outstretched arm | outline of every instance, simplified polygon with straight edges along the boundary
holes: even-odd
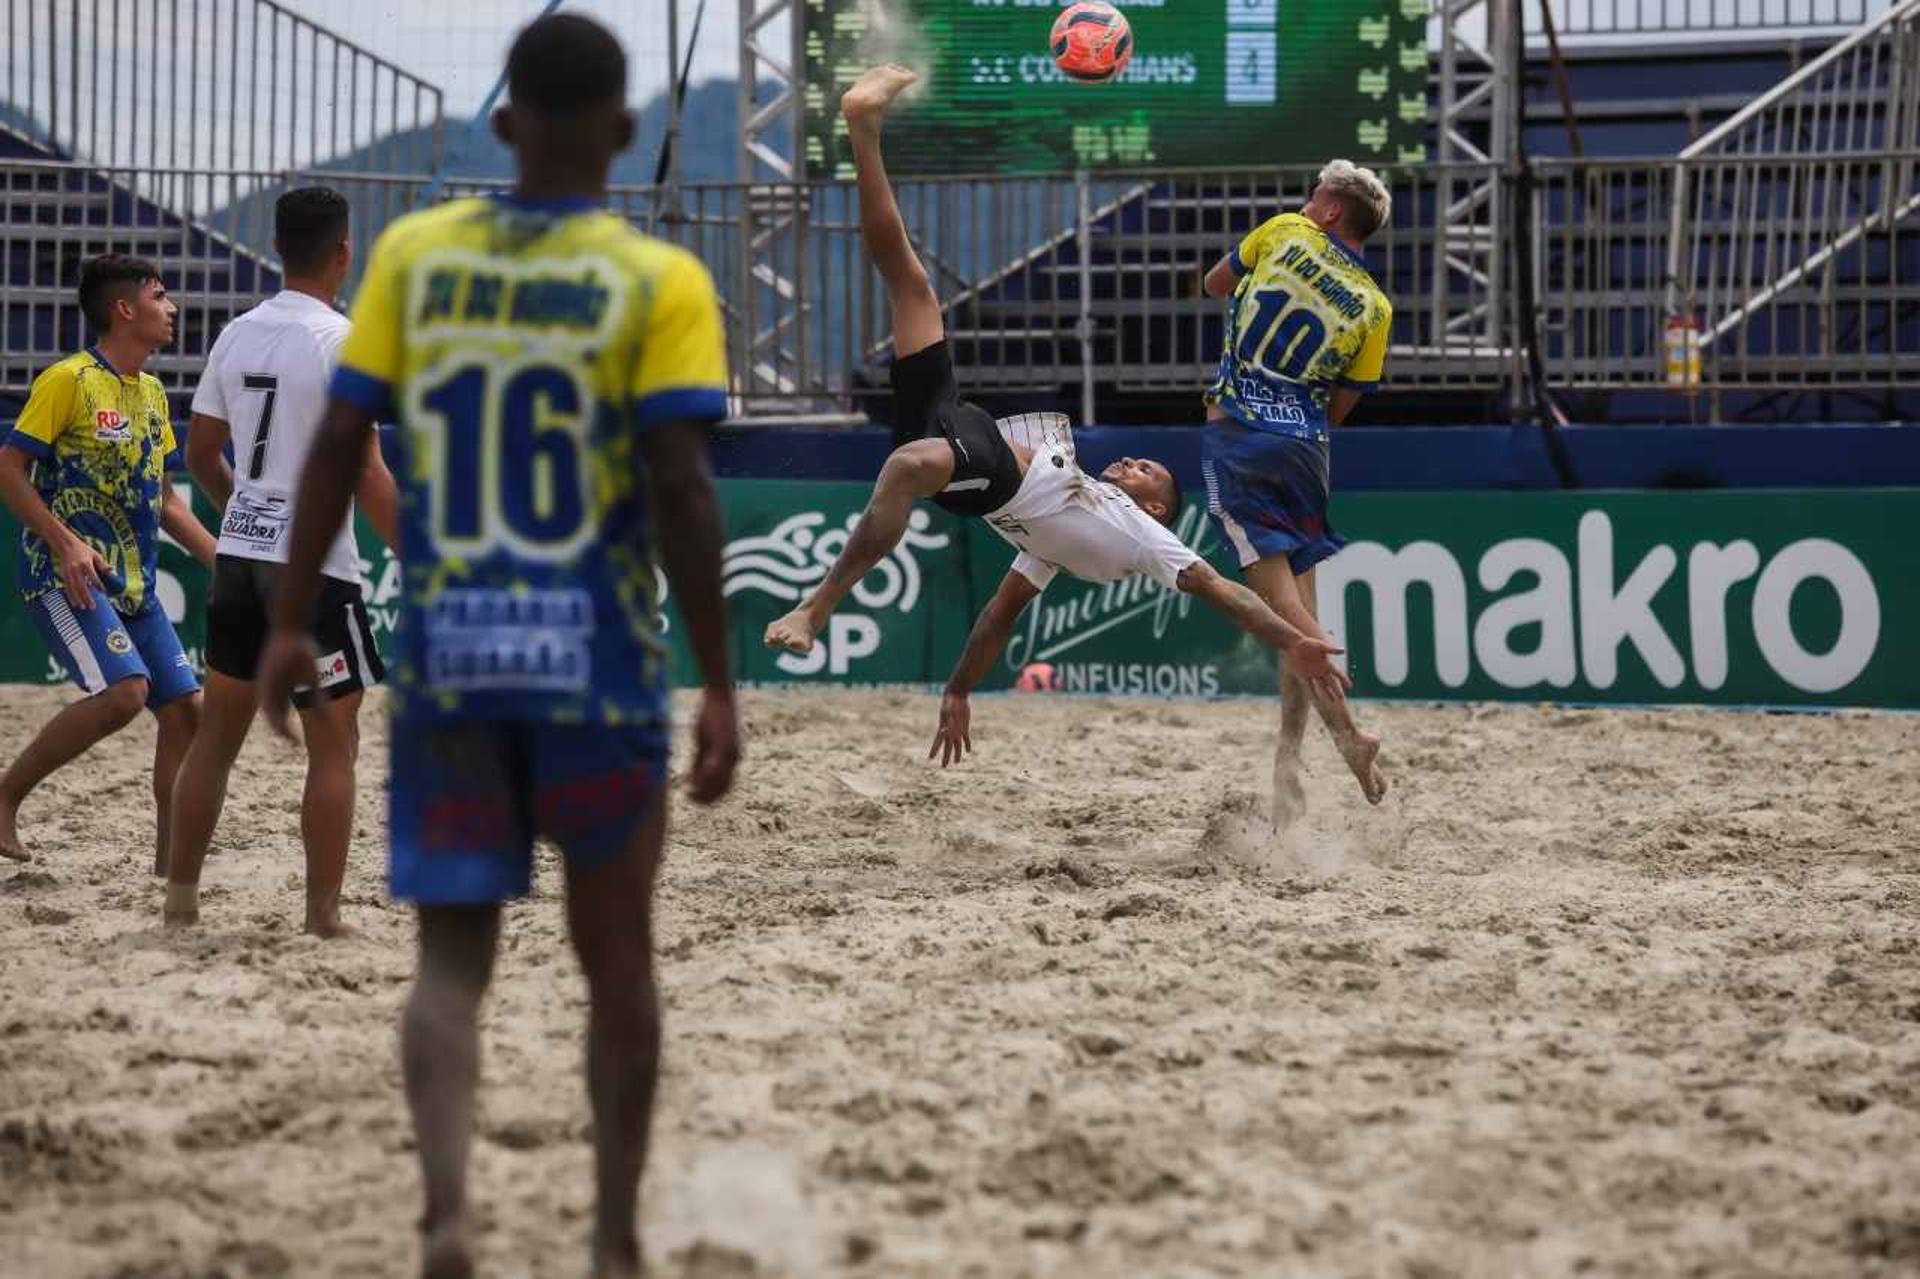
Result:
[[[1332,662],[1332,657],[1344,651],[1323,638],[1306,635],[1276,615],[1256,593],[1243,584],[1225,579],[1203,560],[1187,567],[1176,579],[1180,590],[1206,602],[1227,616],[1235,625],[1285,655],[1294,672],[1332,698],[1340,699],[1351,682]]]
[[[942,768],[960,761],[971,748],[969,696],[1003,650],[1020,613],[1041,592],[1025,576],[1011,570],[975,621],[964,648],[943,694],[939,726],[928,758],[940,757]]]

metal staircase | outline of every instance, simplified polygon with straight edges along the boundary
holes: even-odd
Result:
[[[344,164],[381,172],[432,170],[440,158],[440,90],[271,0],[121,0],[83,10],[71,0],[13,0],[0,61],[0,271],[0,396],[22,396],[39,370],[86,341],[74,291],[80,260],[111,249],[154,259],[182,309],[174,347],[148,366],[176,395],[186,392],[220,326],[278,284],[270,249],[272,196],[297,172]]]

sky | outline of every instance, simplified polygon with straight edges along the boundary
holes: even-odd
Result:
[[[469,115],[492,87],[515,29],[542,11],[544,0],[294,0],[293,7],[303,15],[445,90],[449,115]],[[565,9],[592,15],[614,29],[630,52],[634,102],[645,102],[668,83],[667,17],[670,0],[566,0]],[[694,79],[731,78],[736,74],[739,0],[709,0],[695,55]],[[679,0],[683,50],[700,0]]]

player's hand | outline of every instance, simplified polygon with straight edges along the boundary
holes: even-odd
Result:
[[[49,548],[64,592],[74,609],[89,610],[94,607],[94,592],[106,593],[102,577],[111,570],[109,564],[92,546],[76,535],[69,534],[67,539]]]
[[[1342,699],[1351,684],[1349,677],[1333,663],[1333,658],[1345,650],[1323,639],[1304,637],[1286,652],[1286,661],[1290,663],[1295,674],[1306,680],[1324,695],[1334,700]]]
[[[686,780],[689,796],[694,802],[704,805],[715,803],[729,791],[741,753],[737,710],[731,689],[719,690],[708,689],[703,695],[695,730],[695,756]]]
[[[960,762],[972,748],[970,733],[970,704],[967,695],[948,692],[942,697],[940,720],[928,759],[940,758],[941,768]]]
[[[303,633],[275,629],[268,635],[257,667],[260,707],[270,727],[287,741],[295,741],[290,712],[291,698],[296,687],[313,687],[317,683],[316,650],[310,638]]]

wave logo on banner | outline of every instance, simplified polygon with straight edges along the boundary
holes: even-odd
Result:
[[[818,509],[790,515],[765,534],[729,541],[723,559],[723,595],[730,597],[745,592],[759,592],[790,606],[824,578],[860,519],[857,511],[836,526]],[[949,534],[928,532],[933,518],[924,510],[914,510],[902,540],[852,591],[853,601],[866,610],[910,613],[920,601],[924,576],[916,553],[946,549],[952,543]],[[784,673],[797,676],[849,674],[853,663],[880,650],[883,628],[872,616],[843,610],[830,618],[826,630],[808,654],[782,653],[774,663]]]
[[[724,553],[723,594],[730,597],[743,591],[757,590],[787,603],[797,603],[808,589],[822,580],[846,543],[858,521],[859,513],[848,515],[840,527],[827,527],[828,517],[818,510],[798,513],[780,522],[767,534],[729,541]],[[932,521],[927,511],[915,509],[901,543],[853,588],[853,600],[872,611],[894,607],[903,612],[911,611],[921,595],[922,575],[915,551],[946,549],[950,536],[926,532]]]

